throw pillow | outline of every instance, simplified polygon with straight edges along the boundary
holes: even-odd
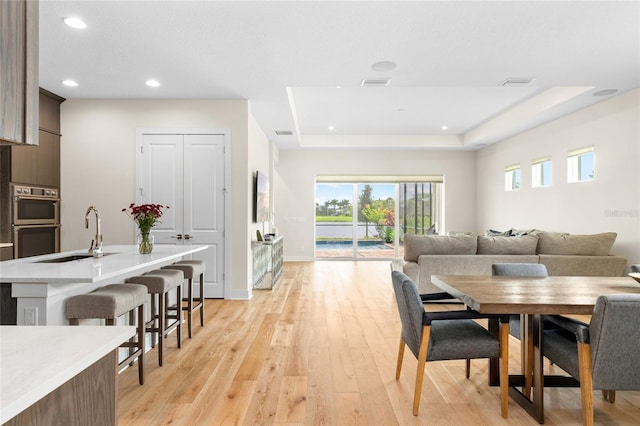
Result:
[[[511,235],[515,236],[532,235],[538,235],[543,232],[542,230],[534,229],[525,229],[521,230],[513,228],[511,230]]]
[[[485,236],[510,236],[512,235],[511,230],[501,231],[499,231],[491,229],[487,229],[486,231],[485,229]]]

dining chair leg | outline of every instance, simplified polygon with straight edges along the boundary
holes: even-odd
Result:
[[[421,393],[423,382],[425,365],[428,351],[428,346],[430,335],[430,326],[423,326],[423,330],[419,353],[418,360],[416,375],[416,381],[414,393],[413,415],[418,416]]]
[[[509,322],[505,323],[501,323],[500,328],[500,334],[499,338],[500,342],[500,384],[501,406],[501,414],[503,418],[508,419],[508,403],[509,395],[508,397],[509,381],[508,367],[509,353]]]
[[[465,374],[467,379],[471,378],[470,377],[471,360],[470,359],[466,359],[466,365]]]
[[[396,380],[398,380],[400,376],[403,360],[405,344],[405,342],[402,336],[400,338],[400,342],[399,346],[397,363],[396,374]]]
[[[594,422],[593,390],[591,367],[590,345],[585,343],[578,342],[578,351],[579,377],[581,393],[583,420],[584,425],[589,426],[593,426]]]

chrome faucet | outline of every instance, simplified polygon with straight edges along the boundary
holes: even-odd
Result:
[[[87,230],[89,227],[89,216],[92,210],[94,212],[96,219],[96,233],[89,249],[88,252],[92,253],[95,258],[103,256],[103,251],[102,246],[103,242],[102,238],[100,222],[100,216],[98,211],[96,207],[90,206],[87,210],[85,216],[85,226]]]

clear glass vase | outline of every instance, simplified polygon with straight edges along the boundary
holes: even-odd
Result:
[[[151,234],[150,231],[145,231],[141,231],[137,236],[137,243],[140,254],[148,254],[152,253],[154,242],[154,235]]]

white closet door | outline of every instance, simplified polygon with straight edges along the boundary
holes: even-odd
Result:
[[[205,296],[219,298],[224,296],[224,227],[224,135],[184,135],[184,217],[183,238],[184,244],[206,244],[210,247],[205,251],[194,254],[194,258],[205,260],[207,268],[205,276]]]
[[[224,152],[225,136],[213,134],[163,134],[145,133],[141,135],[139,158],[140,176],[140,183],[138,203],[153,203],[168,206],[160,220],[160,224],[152,229],[156,244],[209,244],[209,249],[193,255],[194,259],[204,260],[206,264],[205,283],[205,298],[224,298],[224,230],[225,226],[224,219],[224,169],[225,163]],[[199,289],[194,286],[195,295]]]
[[[142,152],[138,153],[140,159],[142,186],[138,189],[140,198],[137,204],[148,203],[159,204],[170,207],[165,209],[163,215],[160,219],[161,223],[154,227],[152,232],[154,236],[156,244],[183,244],[178,236],[183,234],[184,212],[183,184],[184,178],[183,155],[184,147],[182,135],[144,134],[142,138]]]

